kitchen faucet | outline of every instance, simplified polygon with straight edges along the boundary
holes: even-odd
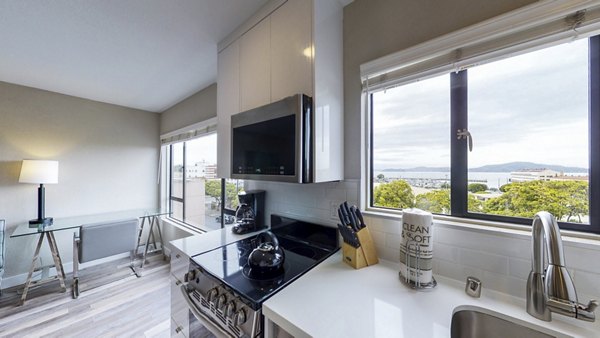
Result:
[[[532,269],[527,280],[527,302],[526,309],[529,314],[541,320],[551,321],[551,312],[591,322],[595,321],[595,315],[594,311],[598,304],[597,300],[591,300],[587,306],[578,303],[576,291],[571,277],[565,265],[561,235],[555,218],[548,212],[542,211],[535,215],[532,226]],[[547,266],[544,270],[544,250],[547,254]],[[545,238],[545,246],[543,240]]]

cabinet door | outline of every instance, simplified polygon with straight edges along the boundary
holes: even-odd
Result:
[[[240,104],[241,112],[267,104],[271,102],[270,73],[270,19],[268,16],[247,32],[239,39],[240,43]]]
[[[229,178],[231,170],[231,115],[235,114],[240,112],[240,102],[239,97],[240,85],[239,81],[240,77],[240,68],[239,64],[240,56],[239,41],[235,41],[230,45],[218,54],[217,104],[217,116],[218,120],[217,131],[218,142],[217,143],[217,176],[221,178]]]
[[[171,288],[171,313],[172,325],[175,324],[175,328],[172,327],[172,331],[177,331],[185,336],[189,336],[189,314],[188,306],[181,291],[181,287],[182,283],[178,278],[171,274],[170,278]],[[179,330],[175,329],[179,328]]]
[[[312,0],[289,0],[272,14],[271,19],[271,100],[276,101],[295,94],[301,93],[313,96],[313,75],[312,16]]]

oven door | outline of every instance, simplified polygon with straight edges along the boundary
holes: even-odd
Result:
[[[217,337],[221,338],[232,337],[222,329],[219,325],[202,313],[196,306],[190,298],[190,296],[186,290],[185,285],[181,285],[180,290],[189,310],[189,337],[197,337],[208,338]]]

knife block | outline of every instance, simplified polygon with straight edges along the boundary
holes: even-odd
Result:
[[[350,265],[355,269],[359,269],[368,266],[378,264],[378,259],[373,241],[368,227],[364,227],[356,233],[360,243],[360,247],[355,248],[346,243],[342,243],[342,247],[343,261]]]

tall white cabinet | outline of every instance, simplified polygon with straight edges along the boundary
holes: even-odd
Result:
[[[240,107],[241,111],[247,110],[267,104],[271,102],[270,66],[271,62],[270,56],[271,36],[270,18],[268,16],[250,30],[245,33],[239,40],[240,50],[240,57],[239,61],[240,69],[239,87],[240,97]]]
[[[218,139],[217,146],[217,164],[217,176],[223,178],[230,177],[231,157],[230,159],[231,144],[230,133],[231,123],[230,116],[240,112],[240,45],[239,41],[235,41],[219,53],[218,58],[217,108],[218,112],[217,135]]]
[[[270,51],[271,67],[271,101],[277,101],[296,93],[302,93],[312,97],[313,93],[312,32],[312,1],[288,1],[270,15],[271,27],[271,47]]]
[[[343,107],[342,4],[337,0],[272,0],[252,18],[219,44],[217,109],[219,141],[218,150],[218,177],[230,177],[231,169],[230,119],[231,115],[267,104],[298,93],[306,94],[312,97],[315,114],[313,130],[315,148],[313,152],[315,165],[314,182],[334,181],[343,179]]]

